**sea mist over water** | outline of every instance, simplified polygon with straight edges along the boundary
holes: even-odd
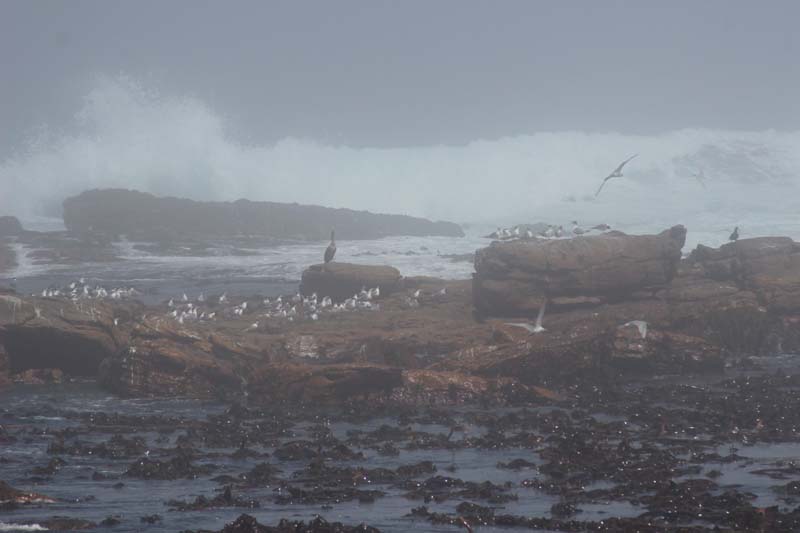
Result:
[[[800,132],[753,132],[686,129],[646,137],[613,133],[549,132],[492,140],[477,140],[466,145],[382,149],[322,145],[312,140],[286,139],[272,145],[257,146],[240,143],[227,133],[225,119],[198,99],[157,94],[125,78],[99,78],[76,115],[74,131],[47,134],[44,127],[15,154],[0,163],[0,212],[26,217],[46,214],[59,216],[62,198],[96,187],[121,187],[202,200],[269,200],[402,213],[461,222],[532,222],[544,219],[564,223],[575,218],[586,223],[605,221],[622,228],[643,229],[681,223],[724,240],[726,228],[735,224],[754,229],[751,233],[778,231],[798,235],[796,216],[800,206]],[[625,168],[625,178],[610,181],[596,201],[593,195],[601,180],[623,159],[635,153],[641,154]],[[705,176],[705,189],[692,175],[701,171]]]

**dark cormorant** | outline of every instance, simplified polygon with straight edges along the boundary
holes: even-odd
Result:
[[[324,255],[324,261],[326,264],[332,261],[336,253],[335,234],[334,229],[331,232],[331,241],[329,245],[326,249]]]
[[[732,241],[737,241],[739,237],[739,234],[738,225],[734,230],[729,237],[729,240]]]

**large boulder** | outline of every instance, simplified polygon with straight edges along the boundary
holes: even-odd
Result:
[[[0,380],[7,379],[10,374],[17,374],[33,369],[57,369],[70,376],[96,376],[102,360],[115,354],[125,341],[122,328],[114,327],[115,310],[105,301],[76,302],[43,298],[24,298],[11,294],[0,294]]]
[[[303,295],[310,296],[315,293],[321,298],[326,296],[330,297],[335,301],[342,301],[358,293],[363,289],[369,289],[380,288],[382,295],[389,294],[399,289],[402,284],[402,278],[399,271],[391,266],[379,265],[362,265],[346,263],[330,262],[332,263],[314,265],[305,270],[302,275],[300,290]]]
[[[264,360],[264,355],[258,348],[243,341],[235,341],[222,334],[217,333],[206,335],[172,321],[166,321],[158,317],[144,319],[133,326],[127,347],[118,354],[103,361],[99,375],[102,384],[116,393],[126,395],[171,395],[218,398],[242,392],[254,366]]]
[[[473,300],[478,311],[484,314],[503,316],[528,315],[538,309],[545,298],[565,306],[597,305],[605,301],[621,300],[638,291],[653,291],[668,285],[675,275],[681,258],[681,249],[685,241],[686,229],[682,226],[676,226],[656,235],[628,235],[618,232],[569,239],[498,242],[476,252]]]
[[[20,222],[16,217],[10,216],[0,216],[0,237],[11,236],[15,236],[20,234],[24,231],[22,226]]]

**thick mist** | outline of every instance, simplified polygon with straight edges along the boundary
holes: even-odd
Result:
[[[244,145],[226,134],[227,120],[198,98],[160,94],[127,78],[100,78],[75,115],[75,130],[56,132],[41,128],[15,154],[0,163],[0,212],[26,217],[41,215],[59,216],[62,198],[90,188],[121,187],[200,200],[233,200],[240,198],[325,205],[414,215],[465,222],[535,221],[540,219],[598,221],[627,226],[681,223],[699,225],[759,224],[773,214],[796,212],[800,205],[800,132],[756,132],[689,129],[639,137],[614,133],[548,132],[489,141],[477,139],[465,145],[412,148],[358,148],[325,145],[309,140],[288,138],[271,145]],[[593,195],[600,182],[624,157],[639,154],[625,169],[625,177],[610,181],[597,200]],[[701,172],[706,177],[703,185],[693,176]]]

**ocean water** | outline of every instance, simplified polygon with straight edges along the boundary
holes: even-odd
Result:
[[[201,200],[234,200],[241,198],[313,204],[419,216],[458,222],[515,223],[544,219],[552,221],[606,222],[615,227],[648,228],[683,223],[699,238],[705,233],[722,241],[736,224],[743,227],[743,235],[755,235],[774,230],[774,221],[792,217],[796,235],[800,193],[800,131],[683,129],[642,136],[613,132],[551,131],[493,139],[477,139],[464,145],[378,148],[322,144],[310,139],[287,138],[272,144],[245,143],[227,133],[236,127],[225,116],[196,97],[163,93],[128,78],[100,77],[83,100],[75,103],[75,122],[67,131],[41,125],[32,135],[21,134],[18,150],[0,162],[0,213],[26,217],[46,215],[58,217],[63,198],[92,188],[120,187]],[[625,158],[638,154],[624,169],[624,178],[611,180],[596,199],[594,195],[602,180]]]
[[[398,238],[353,242],[340,234],[338,260],[393,265],[404,274],[466,279],[473,273],[470,263],[445,260],[437,254],[467,254],[489,243],[481,237],[499,226],[544,222],[569,226],[572,219],[587,227],[603,222],[629,233],[653,233],[681,223],[688,228],[686,254],[699,243],[718,247],[738,225],[742,238],[769,235],[788,235],[800,241],[800,132],[685,129],[649,135],[632,135],[614,132],[554,131],[494,139],[479,139],[463,145],[379,148],[324,145],[309,139],[288,138],[272,144],[244,143],[229,135],[226,117],[195,97],[162,93],[127,77],[99,77],[82,102],[76,102],[75,123],[68,130],[40,127],[32,135],[21,134],[18,150],[0,162],[0,214],[18,215],[29,229],[47,231],[63,228],[60,217],[63,198],[96,187],[121,187],[200,200],[270,200],[399,213],[458,222],[466,227],[467,238]],[[36,287],[78,276],[109,284],[151,285],[157,293],[176,285],[192,290],[205,286],[270,293],[295,285],[303,268],[320,260],[325,243],[297,243],[251,250],[248,256],[232,255],[222,242],[211,257],[153,255],[137,251],[128,242],[117,243],[125,262],[47,268],[27,260],[27,250],[19,247],[20,267],[5,276],[18,279],[19,287]],[[609,180],[599,197],[594,194],[601,182],[621,161],[636,153],[621,178]]]

